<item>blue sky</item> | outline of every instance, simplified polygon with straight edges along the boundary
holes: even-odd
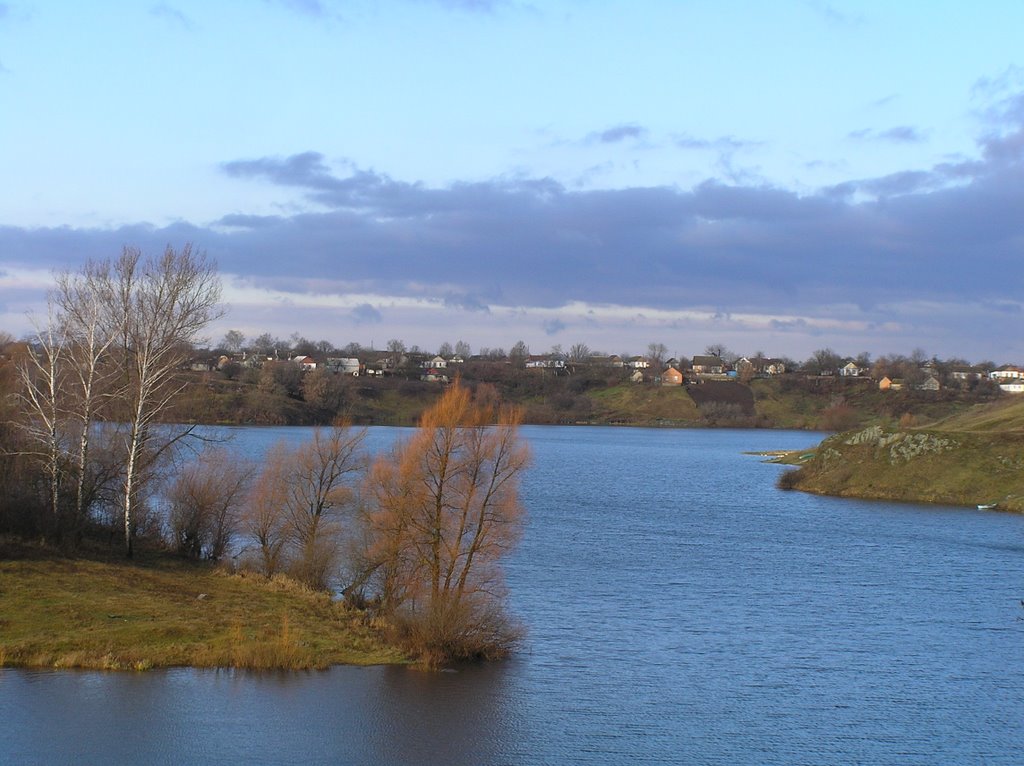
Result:
[[[445,341],[506,348],[523,338],[535,352],[579,342],[610,352],[641,351],[652,341],[688,356],[713,343],[800,359],[827,345],[844,354],[925,351],[943,356],[1023,362],[1024,246],[1024,4],[928,2],[658,2],[447,0],[264,0],[260,2],[0,2],[0,259],[0,327],[18,335],[29,329],[26,311],[39,309],[52,271],[116,255],[126,243],[157,251],[191,241],[219,262],[230,314],[209,333],[215,340],[228,328],[383,346],[391,337],[432,350]]]

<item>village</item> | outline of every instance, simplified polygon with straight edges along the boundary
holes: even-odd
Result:
[[[903,390],[938,391],[947,388],[970,390],[987,385],[1009,394],[1024,394],[1024,367],[987,361],[975,364],[960,359],[942,360],[927,357],[918,349],[909,356],[893,355],[872,359],[866,352],[854,357],[841,357],[830,349],[817,350],[804,362],[761,354],[740,356],[719,345],[709,345],[703,353],[691,357],[669,356],[664,344],[651,343],[647,354],[627,356],[591,352],[586,344],[574,344],[567,352],[556,346],[545,354],[533,354],[521,340],[510,350],[484,348],[472,355],[467,343],[445,344],[434,354],[396,340],[389,341],[386,349],[368,349],[353,343],[339,350],[326,341],[312,343],[296,335],[288,342],[263,336],[250,347],[244,347],[241,332],[230,331],[218,348],[197,352],[189,366],[195,371],[218,371],[232,379],[246,370],[291,369],[304,373],[319,370],[338,375],[369,378],[392,376],[435,383],[448,383],[457,376],[476,377],[481,368],[504,368],[510,373],[562,376],[605,371],[639,385],[668,386],[694,385],[712,381],[734,381],[745,384],[755,379],[792,375],[804,377],[836,378],[889,391]]]

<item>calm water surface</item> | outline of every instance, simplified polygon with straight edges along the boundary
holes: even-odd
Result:
[[[293,674],[176,670],[138,674],[0,671],[0,763],[604,764],[1021,764],[1024,757],[1024,517],[968,510],[830,499],[777,491],[773,481],[781,469],[743,451],[810,446],[818,437],[801,432],[553,428],[525,428],[535,458],[523,490],[530,514],[528,532],[508,568],[514,610],[529,629],[526,645],[510,662],[435,674],[385,667]],[[238,429],[238,448],[255,452],[280,437],[297,441],[309,435],[305,429]],[[380,449],[407,432],[400,429],[372,429],[370,443]]]

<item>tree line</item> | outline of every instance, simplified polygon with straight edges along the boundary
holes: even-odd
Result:
[[[220,279],[205,255],[186,246],[151,259],[129,247],[117,259],[87,263],[80,271],[59,274],[31,343],[0,369],[4,394],[0,439],[0,532],[43,537],[72,550],[87,538],[120,539],[126,557],[134,556],[137,540],[157,541],[188,558],[227,562],[272,577],[285,574],[312,588],[340,591],[352,604],[370,609],[395,636],[428,661],[501,656],[513,646],[519,632],[505,613],[501,561],[520,536],[525,515],[517,489],[529,456],[517,433],[522,414],[455,383],[423,414],[418,432],[386,453],[372,458],[365,449],[365,432],[342,424],[316,431],[308,442],[295,448],[279,443],[258,463],[245,462],[223,445],[203,440],[194,428],[159,423],[186,383],[181,374],[198,334],[220,313]]]

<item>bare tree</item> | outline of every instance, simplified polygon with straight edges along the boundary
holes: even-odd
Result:
[[[440,346],[438,350],[438,355],[443,357],[447,359],[453,356],[454,352],[452,345],[447,342],[443,342]]]
[[[362,430],[353,433],[348,427],[342,426],[325,431],[317,429],[310,441],[298,448],[289,460],[286,474],[285,507],[297,550],[293,570],[300,580],[314,588],[328,588],[332,567],[337,563],[339,511],[351,505],[355,496],[353,487],[365,464],[361,451],[366,432]]]
[[[126,461],[122,497],[126,556],[133,556],[135,515],[140,480],[147,463],[164,452],[171,442],[157,438],[154,427],[184,385],[176,375],[187,360],[191,341],[220,313],[217,306],[222,291],[214,266],[188,244],[178,251],[168,246],[162,257],[143,260],[140,249],[126,247],[113,267],[111,295],[117,297],[114,306],[122,338],[121,358],[123,378],[122,398],[126,406],[125,439]]]
[[[245,336],[240,330],[232,329],[226,332],[221,342],[221,346],[230,353],[237,353],[241,351],[245,342]]]
[[[469,358],[471,354],[471,348],[469,344],[459,339],[454,348],[455,354],[463,358],[464,360]]]
[[[722,343],[714,343],[706,346],[704,352],[707,355],[714,356],[728,363],[734,362],[739,356]]]
[[[258,544],[261,569],[269,576],[287,567],[296,578],[313,588],[327,588],[338,560],[341,538],[340,512],[354,506],[355,489],[361,482],[366,461],[362,452],[365,430],[354,432],[346,425],[326,430],[317,429],[310,441],[294,450],[279,443],[268,456],[250,494],[244,519],[245,529]]]
[[[204,557],[217,561],[225,554],[238,527],[244,493],[251,474],[251,466],[221,448],[205,449],[199,459],[183,468],[169,487],[167,494],[170,501],[169,524],[174,545],[181,554],[194,558]]]
[[[290,452],[284,444],[279,442],[268,453],[248,495],[242,522],[243,530],[257,543],[259,568],[268,578],[274,575],[283,567],[286,548],[292,536],[292,532],[286,510],[286,495],[288,476],[288,464]]]
[[[571,346],[568,355],[570,361],[578,364],[588,361],[591,355],[591,349],[584,343],[576,343]]]
[[[519,538],[525,513],[518,496],[518,478],[528,462],[528,452],[516,436],[520,413],[509,409],[498,413],[472,402],[468,391],[456,383],[423,416],[418,433],[389,457],[378,460],[370,477],[368,494],[374,504],[369,513],[371,556],[382,573],[381,594],[391,612],[405,622],[413,640],[425,654],[437,660],[475,656],[497,656],[507,651],[514,637],[502,608],[501,560]],[[497,425],[487,428],[497,415]]]
[[[528,345],[523,341],[519,339],[513,346],[509,354],[509,359],[512,364],[519,368],[523,368],[530,355],[530,351]]]
[[[660,373],[664,368],[664,362],[668,354],[668,350],[665,344],[661,343],[649,343],[647,350],[647,354],[648,360],[656,372]]]
[[[396,368],[401,366],[405,359],[406,347],[403,341],[396,339],[390,339],[387,344],[387,350],[389,355],[388,360],[389,367]]]
[[[20,383],[19,399],[32,416],[20,423],[32,447],[32,452],[40,461],[47,479],[47,490],[50,524],[55,531],[60,529],[61,486],[62,468],[65,458],[63,445],[65,438],[62,402],[65,370],[66,340],[54,314],[54,304],[52,300],[48,303],[48,322],[37,327],[28,352],[21,361],[18,368]]]
[[[78,440],[75,464],[76,482],[74,523],[78,525],[84,522],[92,493],[88,487],[89,461],[94,420],[101,407],[113,394],[111,388],[117,369],[109,363],[108,352],[119,337],[119,328],[111,309],[115,302],[111,290],[111,264],[106,262],[89,262],[79,273],[58,273],[52,299],[60,307],[64,329],[68,340],[69,388],[68,415],[77,422]]]

